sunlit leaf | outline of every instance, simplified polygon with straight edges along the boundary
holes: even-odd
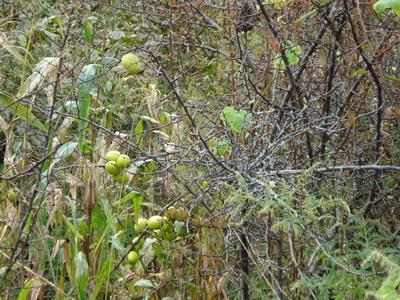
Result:
[[[246,123],[251,121],[252,119],[251,114],[243,110],[239,111],[240,112],[236,111],[233,107],[225,107],[222,113],[221,113],[220,117],[224,123],[237,133],[241,133],[244,128]]]
[[[382,13],[384,10],[389,9],[396,9],[396,10],[400,9],[400,0],[380,0],[373,5],[374,10],[378,13]]]

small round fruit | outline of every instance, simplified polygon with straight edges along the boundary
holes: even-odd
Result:
[[[139,256],[137,252],[135,251],[131,251],[130,253],[129,251],[128,258],[128,262],[133,265],[137,263],[139,260]]]
[[[175,238],[176,237],[174,232],[170,231],[169,232],[165,232],[165,238],[169,241],[173,241]]]
[[[138,74],[142,72],[145,68],[145,66],[144,65],[136,55],[132,53],[127,53],[129,54],[124,55],[121,60],[122,66],[131,74]]]
[[[124,169],[129,167],[131,163],[131,160],[129,156],[127,155],[120,155],[117,160],[116,162],[116,166],[121,169]]]
[[[107,153],[105,157],[106,160],[108,161],[112,161],[116,162],[118,158],[121,154],[119,151],[115,150],[111,151],[107,152]]]
[[[143,63],[141,62],[139,62],[135,64],[128,68],[127,67],[127,71],[131,74],[134,74],[135,75],[139,74],[144,71],[145,67]]]
[[[178,210],[178,213],[176,215],[176,219],[180,221],[186,221],[186,220],[188,216],[186,210],[182,207],[181,206]]]
[[[105,168],[107,172],[111,175],[115,176],[119,174],[120,173],[120,169],[117,167],[115,162],[114,161],[110,161],[106,163]]]
[[[139,218],[137,223],[136,223],[134,227],[135,231],[139,232],[140,231],[144,230],[148,224],[148,220],[144,218]]]
[[[166,217],[165,216],[163,217],[164,221],[163,224],[161,228],[161,230],[165,232],[170,230],[172,228],[173,222]]]
[[[115,176],[114,175],[114,180],[118,183],[125,184],[129,182],[129,178],[128,174],[124,173],[122,173]]]
[[[154,230],[155,235],[160,238],[163,238],[163,232],[159,229],[155,229],[157,230]]]
[[[151,216],[153,217],[149,218],[148,223],[149,228],[154,229],[152,230],[160,229],[163,225],[163,217],[159,216],[155,215],[157,216]]]
[[[167,209],[167,210],[164,214],[165,218],[166,216],[169,220],[173,220],[172,221],[176,219],[178,211],[177,210],[175,207],[172,206]]]
[[[132,66],[138,63],[139,61],[139,59],[135,54],[131,53],[126,53],[121,59],[121,63],[123,67],[127,69]]]

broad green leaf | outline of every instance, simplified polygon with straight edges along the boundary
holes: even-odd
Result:
[[[233,107],[225,107],[223,111],[220,116],[223,122],[227,125],[233,130],[238,133],[241,133],[245,126],[246,122],[251,122],[252,119],[251,114],[243,110],[239,111],[240,112],[236,111]]]
[[[102,260],[100,264],[101,268],[100,273],[96,274],[94,282],[95,282],[95,286],[89,298],[90,300],[94,300],[98,299],[97,296],[98,294],[104,286],[103,285],[109,276],[112,269],[113,260],[112,255],[105,255],[103,260]]]
[[[300,46],[290,46],[285,50],[285,54],[288,60],[289,65],[295,64],[299,62],[300,61],[300,57],[302,50]],[[281,56],[279,55],[280,56],[275,57],[273,61],[275,67],[279,69],[280,71],[284,71],[285,69],[285,65],[283,60]]]
[[[20,293],[19,294],[17,300],[24,300],[28,299],[28,297],[34,282],[34,278],[30,278],[32,279],[28,280],[24,287],[22,288]]]
[[[78,297],[79,300],[86,300],[87,298],[87,291],[89,279],[89,274],[88,265],[85,254],[82,252],[78,252],[78,253],[74,260],[76,268],[75,280],[77,289]]]
[[[376,295],[378,299],[387,300],[399,300],[400,298],[400,294],[397,293],[397,289],[400,283],[400,272],[394,272],[394,274],[392,274],[383,282],[381,287],[380,287],[376,293]]]
[[[21,119],[28,124],[30,124],[40,130],[44,132],[48,131],[47,130],[45,126],[41,123],[31,111],[31,107],[27,104],[23,103],[21,103],[18,101],[13,101],[13,99],[7,95],[0,92],[0,108],[1,110],[6,108]]]
[[[388,9],[392,9],[399,10],[400,8],[400,0],[380,0],[373,5],[374,10],[378,13],[382,13],[384,10]]]
[[[218,154],[223,156],[227,152],[231,150],[231,147],[228,141],[224,139],[218,141],[216,146]]]

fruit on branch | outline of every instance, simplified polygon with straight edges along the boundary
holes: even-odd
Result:
[[[129,182],[129,177],[127,173],[124,172],[119,174],[115,176],[114,175],[114,180],[118,183],[125,184]]]
[[[162,224],[161,230],[165,232],[169,231],[172,227],[173,223],[174,222],[168,219],[168,218],[164,216],[163,218],[164,222],[163,220],[163,226]]]
[[[116,150],[114,150],[107,152],[107,153],[105,157],[106,160],[108,161],[112,161],[116,162],[118,158],[121,154],[120,152]]]
[[[116,162],[112,161],[108,161],[105,166],[105,170],[111,175],[116,176],[120,173],[120,168],[117,167]]]
[[[170,220],[174,221],[177,217],[178,211],[175,207],[172,206],[167,209],[167,210],[164,214],[164,216]]]
[[[132,53],[128,53],[122,57],[121,62],[122,66],[131,74],[138,74],[144,71],[145,66],[144,65],[136,55]]]
[[[171,241],[173,241],[176,237],[174,232],[170,231],[166,232],[165,231],[165,236],[166,240]]]
[[[128,262],[133,265],[137,263],[138,262],[140,258],[137,252],[135,251],[130,251],[128,255]]]
[[[144,218],[139,218],[137,222],[134,227],[135,231],[141,231],[145,229],[148,223],[148,220]]]
[[[148,223],[149,228],[153,229],[154,230],[160,229],[163,225],[164,220],[163,217],[157,215],[149,218]]]
[[[129,167],[131,163],[131,160],[129,156],[127,155],[121,155],[117,158],[116,162],[116,166],[121,169],[124,169]]]

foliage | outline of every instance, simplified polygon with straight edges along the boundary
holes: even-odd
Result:
[[[399,82],[398,0],[381,0],[376,2],[272,0],[238,1],[6,1],[0,5],[0,130],[0,164],[0,297],[15,299],[328,299],[399,299],[399,233],[400,195]]]

